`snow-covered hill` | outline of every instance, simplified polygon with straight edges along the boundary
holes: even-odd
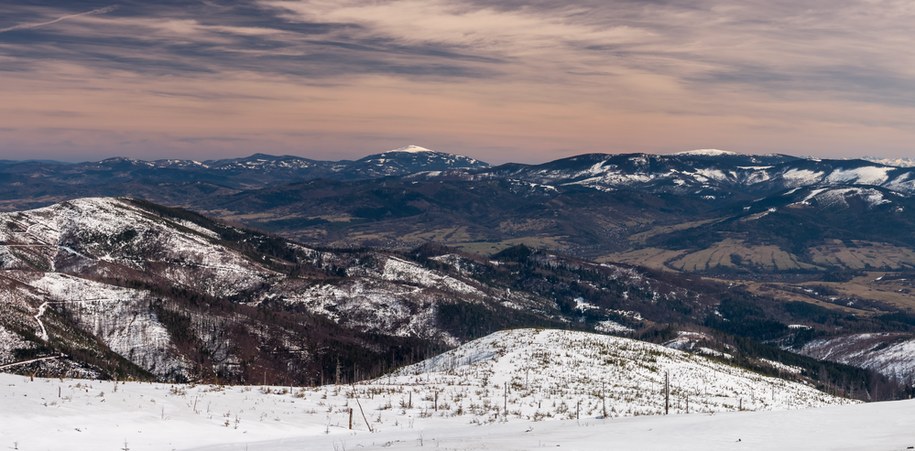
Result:
[[[484,393],[464,394],[479,413],[493,421],[498,420],[504,406],[498,402],[508,390],[511,414],[527,419],[550,418],[575,418],[576,402],[581,401],[580,414],[586,416],[604,415],[621,416],[662,414],[665,408],[664,389],[666,375],[670,378],[670,409],[674,412],[714,412],[734,410],[763,410],[801,408],[848,402],[804,385],[770,377],[766,377],[700,356],[654,344],[624,338],[561,330],[520,329],[499,332],[466,344],[432,359],[405,368],[374,382],[390,385],[409,384],[462,393],[461,387],[479,387]]]
[[[820,359],[843,363],[873,370],[915,386],[915,338],[908,334],[890,333],[872,333],[868,334],[859,334],[815,340],[805,345],[799,352]]]
[[[126,201],[110,198],[83,198],[31,211],[0,214],[0,241],[6,251],[0,262],[0,268],[28,271],[38,269],[50,272],[78,272],[88,267],[96,267],[99,275],[118,277],[117,271],[139,271],[156,274],[173,283],[198,289],[212,296],[231,297],[250,290],[276,277],[275,273],[244,257],[238,252],[217,244],[218,233],[187,220],[165,217]],[[79,295],[85,298],[89,294],[82,291]]]
[[[349,178],[373,178],[391,176],[399,176],[432,171],[469,170],[482,169],[490,166],[486,163],[467,156],[440,152],[414,145],[410,145],[378,154],[370,155],[355,161],[346,168],[345,176]]]
[[[217,378],[243,381],[267,372],[305,383],[328,375],[336,363],[329,353],[344,352],[347,367],[369,367],[377,376],[383,365],[372,358],[381,354],[383,362],[416,360],[420,349],[456,346],[469,337],[512,326],[578,324],[598,330],[615,316],[607,303],[617,298],[636,304],[650,305],[659,302],[696,302],[697,295],[629,268],[576,262],[569,264],[567,278],[581,272],[594,280],[591,288],[604,290],[599,299],[591,296],[587,324],[582,312],[564,307],[579,295],[557,301],[555,288],[539,287],[534,291],[511,290],[520,274],[498,262],[452,254],[446,263],[382,251],[318,251],[277,238],[217,223],[201,216],[132,199],[83,198],[29,211],[0,214],[0,308],[0,365],[26,361],[16,371],[56,375],[90,374],[114,377],[150,377],[162,380],[201,380]],[[546,255],[532,258],[528,271],[538,267],[559,268],[568,263]],[[627,321],[628,326],[647,324],[645,318]],[[632,330],[620,324],[617,330]]]
[[[280,311],[290,308],[304,313],[297,324],[314,322],[312,315],[351,331],[342,335],[370,333],[396,337],[420,338],[436,343],[457,344],[457,339],[437,326],[435,312],[440,302],[499,302],[479,290],[477,281],[462,281],[395,257],[367,252],[361,255],[320,252],[270,237],[215,223],[199,216],[128,199],[85,198],[28,211],[0,214],[0,305],[6,312],[0,320],[0,365],[78,350],[98,355],[111,352],[152,375],[167,380],[195,379],[213,372],[234,378],[246,370],[240,357],[266,346],[277,359],[285,359],[276,351],[291,352],[304,362],[316,360],[316,354],[302,349],[319,345],[302,336],[297,326],[240,313],[235,306],[259,306]],[[71,356],[76,366],[88,363],[84,358]],[[260,344],[250,350],[252,339]],[[271,371],[289,371],[292,366]],[[201,368],[201,358],[209,362]]]
[[[663,372],[671,375],[671,415],[667,421],[700,424],[726,412],[745,410],[791,410],[852,402],[821,393],[806,386],[761,376],[681,352],[635,341],[566,331],[525,329],[498,333],[470,343],[438,357],[374,380],[355,384],[310,388],[148,384],[29,378],[0,374],[0,442],[21,449],[56,449],[65,443],[69,450],[121,449],[146,450],[199,448],[268,450],[364,448],[434,446],[436,440],[479,440],[510,424],[515,434],[535,434],[539,431],[554,431],[538,438],[555,447],[568,437],[548,438],[564,427],[594,433],[619,421],[616,417],[655,415],[663,412]],[[748,422],[766,418],[742,412]],[[605,450],[615,437],[607,436],[600,442]],[[685,395],[689,394],[689,416]]]

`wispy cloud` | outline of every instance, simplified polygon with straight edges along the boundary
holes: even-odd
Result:
[[[0,28],[0,33],[12,32],[12,31],[33,29],[52,25],[63,21],[80,17],[95,15],[106,14],[118,9],[117,4],[105,7],[78,13],[64,15],[48,21],[29,23],[24,23],[3,28]]]

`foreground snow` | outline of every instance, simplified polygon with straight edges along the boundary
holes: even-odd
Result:
[[[0,373],[0,447],[23,450],[210,450],[269,450],[273,451],[351,449],[488,449],[515,450],[558,447],[577,450],[630,449],[858,449],[903,450],[915,445],[910,419],[915,418],[915,401],[833,406],[814,409],[766,412],[736,412],[617,418],[588,418],[539,422],[514,420],[484,425],[469,424],[467,418],[451,414],[424,416],[396,405],[380,410],[385,395],[360,401],[375,432],[369,432],[353,399],[347,398],[348,387],[329,387],[286,393],[281,388],[191,386],[46,379],[30,379]],[[354,431],[348,430],[348,406],[355,408]]]
[[[380,448],[409,449],[444,443],[448,449],[527,449],[542,446],[571,445],[576,449],[606,449],[609,440],[619,440],[620,446],[630,447],[642,440],[651,441],[665,429],[664,440],[695,442],[697,447],[733,445],[735,437],[748,440],[759,437],[757,422],[773,421],[778,428],[800,423],[787,413],[769,416],[731,415],[736,410],[782,410],[851,403],[800,384],[766,377],[683,352],[634,340],[570,331],[523,329],[496,333],[381,378],[351,386],[327,386],[314,388],[147,384],[64,379],[34,379],[0,373],[0,447],[25,450],[66,449],[70,450],[255,449],[275,450]],[[659,418],[664,409],[663,375],[671,374],[671,417]]]

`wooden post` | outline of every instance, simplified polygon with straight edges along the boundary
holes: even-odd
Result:
[[[689,394],[687,394],[686,397],[686,413],[689,414]]]
[[[580,406],[581,402],[582,401],[578,400],[576,406],[576,420],[579,420],[580,418]]]
[[[437,411],[438,392],[439,391],[435,391],[434,394],[434,410]]]
[[[504,383],[503,405],[503,415],[506,420],[507,418],[507,392],[508,394],[507,382]]]
[[[604,418],[607,418],[607,395],[602,388],[600,392],[600,397],[601,409],[604,413]]]
[[[606,399],[605,390],[603,386],[602,387],[601,394],[602,408],[603,418],[607,419]]]
[[[669,412],[669,372],[665,372],[665,414],[666,416]]]
[[[351,408],[349,408],[349,430],[352,430],[353,428],[353,409]]]
[[[408,392],[408,408],[411,408],[411,410],[413,406],[412,401],[412,391]]]
[[[370,432],[374,432],[372,427],[368,421],[366,415],[365,417],[364,411],[358,398],[359,397],[355,397],[355,391],[354,389],[353,394],[353,395],[355,399],[360,410],[361,415]]]

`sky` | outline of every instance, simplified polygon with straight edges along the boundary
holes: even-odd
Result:
[[[36,158],[78,161],[112,157],[205,159],[241,156],[259,152],[325,159],[354,158],[410,144],[471,156],[490,162],[541,162],[581,153],[672,152],[698,148],[717,148],[746,153],[782,153],[828,157],[915,157],[915,48],[911,26],[915,21],[915,3],[908,0],[554,0],[384,0],[22,1],[0,0],[0,159]]]

